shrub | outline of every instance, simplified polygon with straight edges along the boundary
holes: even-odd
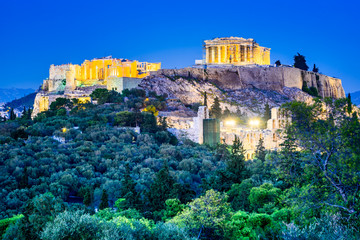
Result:
[[[14,216],[10,218],[2,219],[0,221],[0,237],[5,233],[7,228],[12,224],[19,220],[20,219],[24,217],[22,214],[20,214],[15,216]]]

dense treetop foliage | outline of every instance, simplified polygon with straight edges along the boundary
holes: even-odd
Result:
[[[349,108],[349,100],[316,100],[311,106],[297,101],[283,105],[284,114],[292,118],[282,134],[285,140],[282,150],[275,152],[265,150],[263,139],[258,142],[255,159],[246,161],[241,141],[236,137],[232,145],[219,145],[213,148],[188,141],[181,142],[166,130],[166,119],[154,117],[155,111],[141,111],[148,107],[157,111],[166,109],[165,97],[135,89],[118,93],[101,89],[92,93],[99,105],[58,98],[51,106],[49,111],[41,113],[33,120],[25,117],[0,123],[0,233],[4,239],[358,239],[360,206],[359,201],[359,135],[360,127],[356,112]],[[142,130],[140,134],[133,131],[137,126]]]

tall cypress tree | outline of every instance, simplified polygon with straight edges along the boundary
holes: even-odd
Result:
[[[109,208],[108,195],[105,189],[103,189],[103,191],[100,204],[99,207],[99,209],[102,209]]]
[[[210,112],[212,117],[218,119],[220,119],[222,115],[222,110],[220,106],[219,98],[216,96],[214,100],[214,102],[212,106],[211,107]]]
[[[258,145],[256,147],[256,152],[255,150],[256,158],[262,161],[263,162],[265,161],[266,153],[266,151],[264,145],[264,139],[261,137],[259,140]]]
[[[319,68],[315,66],[317,65],[314,64],[313,69],[312,71],[316,73],[320,72],[319,71]]]
[[[29,106],[27,113],[27,119],[31,119],[32,110]]]
[[[207,93],[205,90],[204,95],[204,99],[203,106],[206,106],[207,108]]]
[[[27,167],[24,167],[23,173],[21,179],[19,183],[19,187],[22,188],[27,188],[28,186],[28,176]]]
[[[172,191],[173,189],[173,185],[175,184],[175,180],[171,177],[169,170],[169,168],[167,162],[165,162],[163,168],[157,173],[153,183],[152,184],[149,191],[147,193],[147,199],[149,204],[149,208],[153,211],[157,211],[162,209],[164,208],[164,204],[167,199],[172,198],[177,195]]]
[[[233,142],[233,146],[232,146],[230,159],[228,160],[226,164],[227,164],[226,170],[230,173],[230,179],[231,179],[233,183],[239,183],[244,179],[245,179],[247,175],[247,171],[245,167],[245,151],[242,143],[237,135],[235,135],[235,138]]]
[[[139,202],[139,198],[138,194],[135,189],[136,184],[133,180],[130,174],[131,172],[129,164],[126,164],[125,167],[125,173],[121,182],[122,182],[122,187],[121,191],[122,197],[126,199],[126,208],[135,208]]]
[[[270,108],[268,103],[265,104],[265,108],[264,117],[263,116],[265,123],[270,119],[271,119],[271,113]]]
[[[10,113],[10,120],[15,120],[16,118],[16,113],[15,115],[14,110],[15,109],[11,108]]]
[[[349,92],[347,99],[347,110],[348,114],[351,114],[352,110],[352,105],[351,96]]]

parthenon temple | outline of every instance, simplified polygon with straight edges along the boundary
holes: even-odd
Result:
[[[266,65],[270,65],[270,48],[262,47],[251,38],[247,39],[236,37],[228,37],[224,38],[216,38],[212,40],[205,40],[204,46],[206,53],[206,57],[205,64],[222,64],[245,65],[251,64]]]

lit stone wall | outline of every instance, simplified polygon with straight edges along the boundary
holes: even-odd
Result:
[[[106,88],[110,90],[115,89],[120,92],[124,89],[137,87],[143,77],[149,76],[150,72],[159,70],[161,67],[161,63],[155,63],[141,62],[124,59],[118,59],[110,57],[103,58],[97,58],[90,61],[86,60],[80,65],[73,64],[51,65],[49,71],[49,78],[44,80],[40,92],[38,93],[34,102],[34,110],[32,115],[33,117],[40,112],[48,110],[50,103],[58,97],[74,97],[72,98],[88,97],[92,93],[85,89],[97,88],[96,87]]]
[[[107,80],[107,85],[106,85],[108,90],[113,90],[121,93],[124,89],[127,89],[136,88],[140,82],[141,82],[142,78],[138,78],[120,77],[109,77]]]
[[[216,38],[212,40],[206,40],[204,46],[206,54],[205,64],[223,64],[244,65],[253,64],[266,65],[270,65],[270,48],[262,47],[252,39],[247,39],[236,37],[231,37],[227,38]]]
[[[161,63],[153,63],[133,61],[125,59],[118,59],[110,57],[103,58],[98,58],[91,60],[85,60],[81,65],[71,64],[57,65],[59,66],[51,65],[49,71],[49,79],[44,80],[44,83],[42,89],[45,91],[53,92],[66,90],[69,91],[75,90],[76,87],[82,87],[98,85],[107,85],[108,78],[112,81],[117,78],[143,78],[153,71],[158,71],[161,67]],[[63,87],[61,81],[66,79],[66,87]],[[115,83],[111,81],[110,86],[119,82],[115,80]],[[126,81],[126,85],[135,85],[127,81]],[[134,82],[138,82],[135,79]]]
[[[264,140],[264,145],[265,149],[272,150],[278,149],[283,141],[280,132],[286,125],[290,120],[286,118],[281,114],[280,109],[277,107],[271,109],[271,119],[268,120],[266,129],[253,128],[242,126],[244,127],[221,127],[221,138],[222,142],[227,144],[232,145],[235,139],[235,135],[242,141],[244,149],[247,151],[245,155],[246,159],[252,159],[254,156],[256,148],[261,138]]]
[[[56,65],[51,65],[49,71],[49,79],[56,80],[61,80],[66,79],[66,72],[70,70],[70,65],[72,64],[62,64],[64,65],[60,65],[54,66]]]

